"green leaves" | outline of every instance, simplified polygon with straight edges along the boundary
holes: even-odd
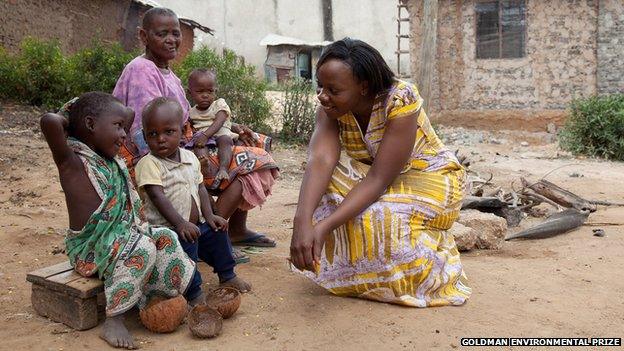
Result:
[[[188,76],[194,69],[201,68],[214,69],[217,75],[218,89],[217,96],[225,99],[232,111],[232,121],[246,125],[258,132],[268,133],[272,129],[266,124],[270,114],[270,105],[265,96],[266,84],[263,80],[255,75],[255,66],[245,64],[244,60],[232,51],[225,49],[222,55],[217,54],[214,50],[206,47],[190,52],[179,65],[175,66],[174,70],[183,82],[184,86],[188,86]]]
[[[315,115],[314,90],[310,81],[302,78],[291,78],[284,86],[285,96],[282,115],[283,126],[280,132],[280,138],[287,142],[302,144],[307,144],[311,137],[315,124]]]
[[[116,82],[124,67],[137,53],[127,52],[123,50],[119,44],[105,44],[95,39],[90,46],[79,51],[73,55],[64,55],[61,51],[59,41],[45,41],[33,38],[27,38],[22,42],[19,53],[12,55],[0,49],[0,81],[4,82],[0,90],[0,97],[28,104],[50,108],[58,108],[64,103],[73,97],[89,91],[96,91],[112,92]]]
[[[599,157],[608,159],[624,161],[624,93],[602,96],[594,96],[589,98],[574,100],[570,105],[570,113],[565,125],[559,136],[560,147],[573,153]]]

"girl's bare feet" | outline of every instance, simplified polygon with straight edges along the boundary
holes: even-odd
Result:
[[[123,315],[124,314],[112,317],[107,317],[105,321],[101,332],[100,337],[112,346],[116,348],[135,349],[134,341],[132,337],[124,324],[124,317]]]
[[[232,287],[240,291],[240,292],[245,293],[251,291],[251,285],[243,280],[237,276],[227,281],[220,283],[220,286],[225,287]]]

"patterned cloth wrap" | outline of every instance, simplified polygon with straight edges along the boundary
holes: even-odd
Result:
[[[141,205],[139,197],[133,186],[124,163],[120,158],[110,160],[103,158],[77,139],[69,138],[67,143],[81,159],[92,185],[102,201],[81,231],[69,231],[65,239],[66,251],[72,265],[79,274],[87,277],[96,274],[104,280],[107,303],[106,312],[109,317],[125,312],[137,303],[141,309],[153,295],[173,297],[185,291],[195,271],[195,264],[183,251],[174,232],[164,227],[152,227],[142,220],[139,211]]]
[[[328,235],[317,272],[305,272],[311,279],[331,292],[341,296],[351,296],[417,307],[463,304],[471,294],[453,236],[446,231],[458,217],[464,190],[465,172],[453,154],[444,148],[422,108],[422,101],[415,86],[398,80],[391,88],[376,97],[367,131],[362,131],[352,112],[338,118],[341,143],[347,154],[335,169],[328,187],[313,217],[315,224],[334,212],[354,186],[366,177],[383,138],[387,122],[393,119],[408,117],[417,119],[418,127],[413,151],[405,166],[379,199],[361,213]]]

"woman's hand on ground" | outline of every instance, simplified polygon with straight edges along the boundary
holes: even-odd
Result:
[[[291,255],[291,261],[295,267],[301,270],[307,270],[316,272],[315,264],[320,261],[320,255],[326,238],[327,232],[323,223],[321,222],[314,226],[309,221],[305,223],[295,223],[293,230],[293,235],[291,241],[291,245],[290,249]]]
[[[195,242],[200,235],[200,231],[198,227],[194,224],[188,221],[184,221],[174,226],[175,230],[179,237],[183,240],[187,242]]]
[[[221,217],[217,215],[213,215],[211,216],[206,218],[206,221],[209,226],[214,230],[216,230],[227,231],[228,227],[228,221],[222,217]]]

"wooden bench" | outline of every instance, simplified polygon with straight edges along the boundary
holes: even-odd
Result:
[[[103,283],[100,279],[83,277],[75,272],[68,261],[61,263],[34,271],[28,274],[26,280],[32,283],[32,290],[31,299],[33,307],[38,314],[49,318],[57,322],[61,322],[68,326],[77,330],[86,330],[98,325],[98,312],[104,311],[105,300]]]

